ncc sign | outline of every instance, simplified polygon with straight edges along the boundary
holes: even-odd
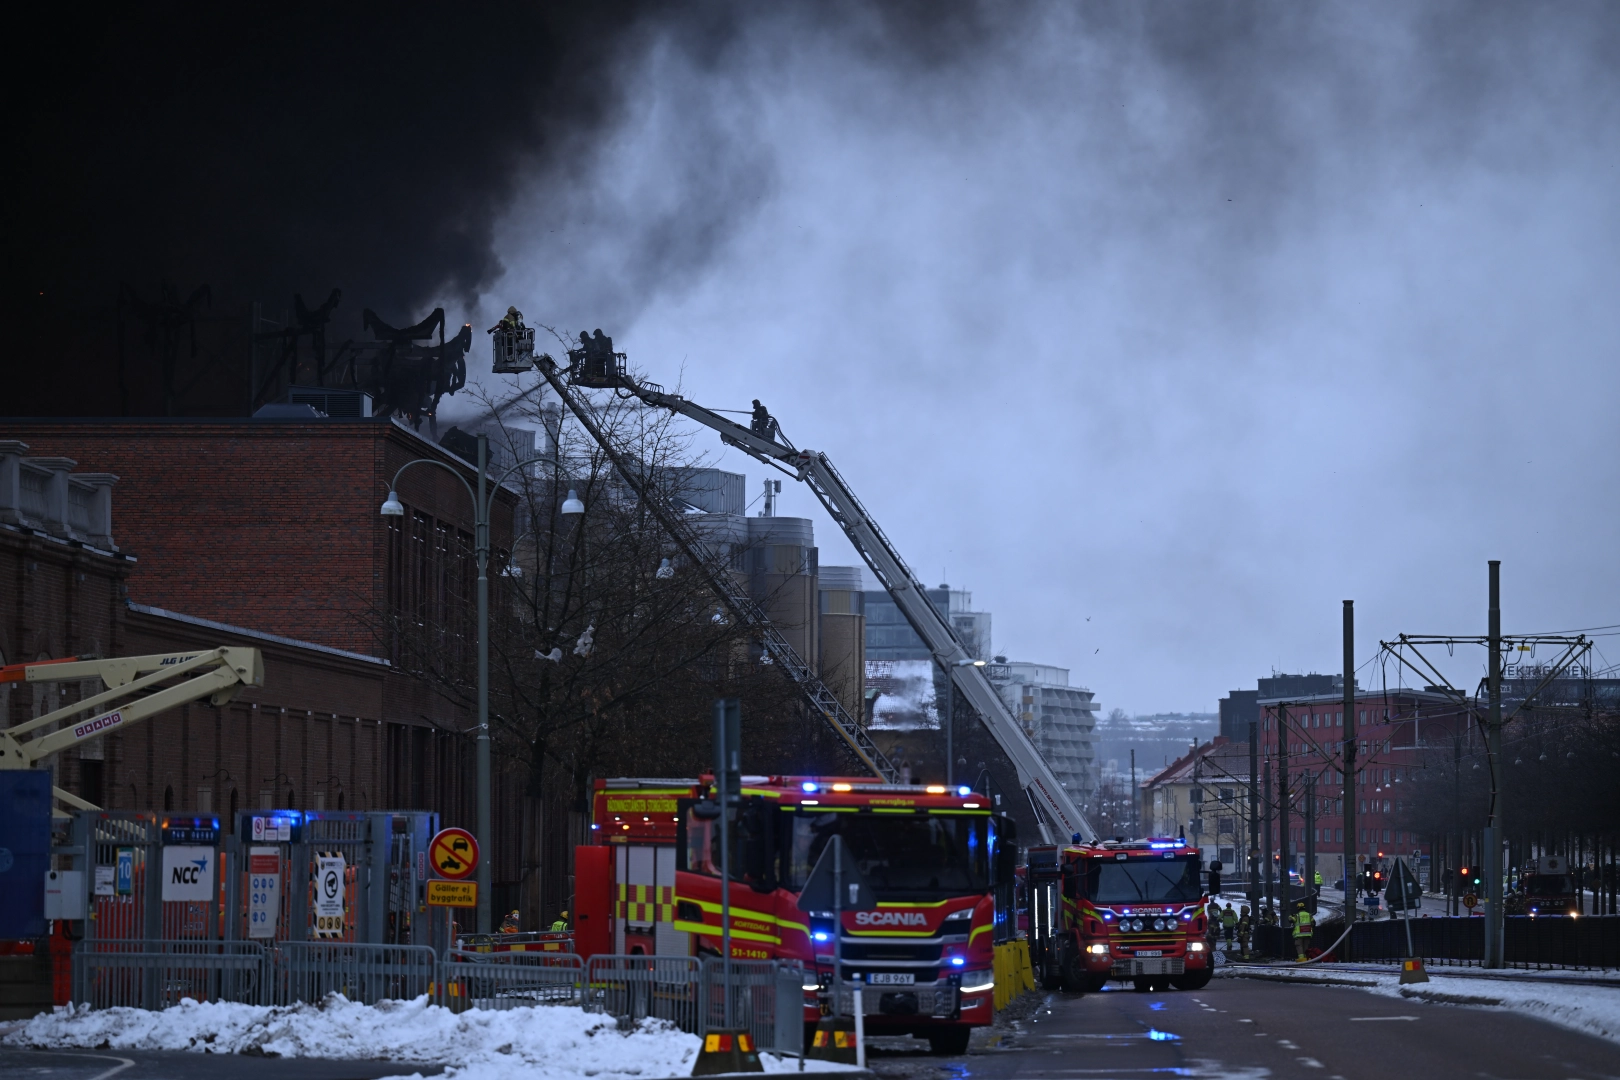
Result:
[[[217,888],[215,880],[215,848],[198,846],[167,845],[162,848],[162,901],[207,901],[213,898]]]

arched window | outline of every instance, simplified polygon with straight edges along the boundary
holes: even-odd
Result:
[[[345,799],[343,791],[340,789],[337,796],[337,804],[336,809],[340,811],[345,810]]]
[[[289,788],[288,791],[285,806],[289,809],[293,809],[297,807],[296,797],[293,789]]]
[[[229,822],[227,826],[227,832],[234,832],[235,823],[237,819],[239,800],[237,790],[233,787],[230,792],[229,797]]]
[[[163,802],[163,811],[168,812],[174,810],[174,794],[172,786],[165,786]]]

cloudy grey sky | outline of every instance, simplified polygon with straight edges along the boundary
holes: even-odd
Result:
[[[742,408],[760,396],[797,444],[827,451],[922,578],[968,589],[994,616],[996,648],[1016,658],[1063,665],[1109,709],[1195,710],[1273,670],[1339,670],[1340,600],[1357,600],[1359,660],[1398,631],[1483,633],[1487,558],[1503,559],[1505,626],[1535,632],[1620,622],[1620,9],[1612,5],[1096,4],[990,6],[946,20],[877,17],[869,7],[813,5],[749,18],[722,34],[651,22],[622,51],[623,106],[613,127],[529,185],[503,224],[505,277],[483,299],[485,316],[515,301],[534,320],[573,329],[603,327],[649,376],[713,407]],[[780,512],[814,517],[823,564],[858,561],[804,488],[784,489]],[[763,468],[707,439],[720,464],[748,473],[753,496]],[[1471,683],[1484,660],[1460,654],[1451,670]]]

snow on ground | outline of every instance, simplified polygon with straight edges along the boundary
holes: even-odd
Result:
[[[428,1003],[426,997],[364,1006],[332,994],[323,1003],[271,1008],[227,1003],[186,1002],[165,1010],[65,1008],[33,1019],[4,1038],[8,1045],[37,1047],[169,1050],[448,1064],[445,1076],[460,1080],[555,1080],[676,1077],[689,1075],[701,1044],[697,1037],[656,1022],[645,1022],[634,1031],[621,1033],[614,1018],[573,1007],[553,1006],[494,1011],[477,1009],[458,1013]]]
[[[1430,970],[1430,982],[1400,985],[1398,972],[1375,972],[1349,967],[1297,969],[1284,966],[1231,966],[1217,970],[1218,977],[1252,977],[1355,986],[1381,996],[1438,1004],[1495,1008],[1535,1017],[1581,1032],[1620,1043],[1620,987],[1557,984],[1530,978],[1443,974]]]

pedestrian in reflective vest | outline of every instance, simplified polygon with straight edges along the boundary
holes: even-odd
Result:
[[[1252,920],[1249,906],[1242,909],[1242,914],[1237,924],[1236,930],[1240,948],[1241,958],[1246,961],[1250,959],[1250,945],[1252,937]]]
[[[1237,905],[1233,903],[1228,905],[1221,914],[1221,920],[1226,946],[1226,952],[1230,955],[1235,934],[1239,921],[1239,916],[1237,912]]]
[[[1313,918],[1303,903],[1300,903],[1293,918],[1293,932],[1298,960],[1303,961],[1307,959],[1306,950],[1311,942],[1314,930]]]

